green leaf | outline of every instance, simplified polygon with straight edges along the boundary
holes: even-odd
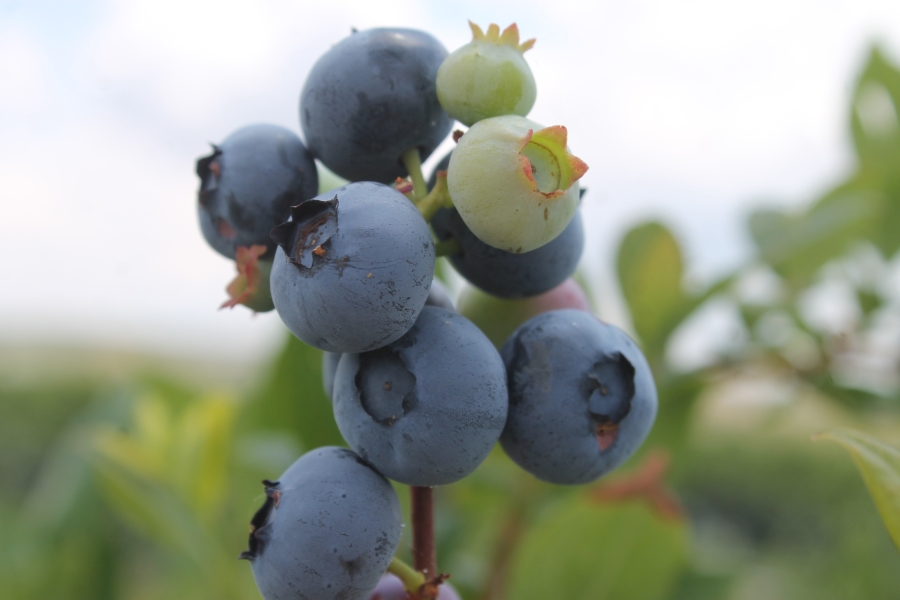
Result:
[[[686,570],[672,595],[668,600],[718,600],[729,597],[729,591],[734,585],[734,578],[726,575],[700,573],[692,570]]]
[[[761,258],[778,272],[795,291],[808,284],[815,278],[820,267],[830,260],[844,253],[861,240],[870,238],[873,222],[878,218],[880,203],[880,194],[858,189],[857,185],[848,184],[832,192],[820,200],[809,210],[800,214],[792,214],[771,210],[760,210],[752,214],[749,221],[750,233],[760,251]]]
[[[285,346],[276,360],[265,384],[247,408],[245,418],[241,424],[245,429],[273,431],[287,433],[296,441],[299,447],[309,449],[329,445],[346,445],[334,421],[332,403],[325,393],[322,381],[322,351],[305,344],[292,335],[288,335]]]
[[[177,423],[177,437],[175,441],[174,455],[179,464],[171,466],[176,479],[176,485],[189,500],[193,512],[206,522],[216,518],[226,499],[226,487],[233,444],[233,424],[237,411],[237,405],[227,397],[209,396],[196,402],[184,410]]]
[[[869,191],[878,195],[878,214],[872,225],[871,241],[890,258],[900,247],[900,239],[896,234],[900,224],[900,69],[889,62],[880,48],[874,47],[871,53],[868,62],[860,75],[853,96],[850,124],[860,164],[857,178]]]
[[[691,432],[691,421],[694,417],[694,406],[698,397],[705,390],[705,379],[697,374],[689,374],[681,376],[669,376],[660,378],[657,385],[658,397],[658,412],[657,417],[649,437],[645,443],[644,448],[662,446],[672,453],[680,452],[685,446]]]
[[[663,520],[644,503],[598,504],[582,496],[560,503],[526,535],[513,556],[508,600],[543,600],[561,598],[568,600],[654,600],[668,597],[678,582],[687,562],[687,528],[685,522]]]
[[[900,549],[900,450],[886,444],[873,437],[858,431],[845,429],[821,434],[815,439],[827,439],[838,443],[850,452],[865,482],[883,520],[896,546]]]
[[[648,355],[661,356],[667,337],[677,325],[695,307],[685,296],[682,289],[683,265],[681,253],[678,243],[670,231],[659,223],[646,223],[629,231],[619,248],[617,259],[617,268],[620,284],[631,314],[633,325],[645,348]]]
[[[859,289],[857,291],[857,300],[864,315],[868,316],[874,311],[883,305],[883,301],[880,295],[869,290]]]
[[[756,212],[750,219],[750,230],[763,258],[797,290],[811,282],[822,265],[846,252],[854,245],[865,240],[872,242],[889,258],[900,248],[900,238],[895,234],[900,226],[900,70],[889,63],[879,49],[875,48],[860,75],[853,96],[850,124],[859,160],[858,171],[816,201],[809,209],[796,214],[768,210]]]
[[[876,47],[872,49],[867,63],[860,75],[853,96],[850,124],[854,143],[864,169],[885,171],[895,169],[900,155],[900,96],[900,71],[888,61],[880,48]]]
[[[210,570],[214,559],[212,555],[218,547],[208,537],[189,510],[172,493],[161,486],[150,482],[119,464],[107,459],[102,453],[98,453],[93,464],[99,490],[108,504],[116,511],[121,518],[136,530],[158,545],[170,548],[192,559],[199,567]]]

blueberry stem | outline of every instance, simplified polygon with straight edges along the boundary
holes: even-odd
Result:
[[[425,220],[429,222],[436,212],[441,208],[448,208],[454,206],[450,196],[447,184],[446,171],[438,171],[435,185],[429,193],[424,197],[417,201],[416,205]]]
[[[428,580],[437,576],[436,561],[435,530],[434,531],[433,488],[426,487],[411,486],[412,553],[414,568],[424,574]]]
[[[422,573],[417,571],[407,564],[395,556],[388,567],[387,571],[398,577],[401,581],[408,592],[413,593],[417,593],[426,580]]]
[[[408,172],[414,188],[414,197],[416,201],[420,201],[428,195],[427,185],[422,170],[421,160],[418,148],[414,147],[403,153],[401,159]]]
[[[457,238],[449,238],[449,239],[435,243],[435,252],[437,257],[446,256],[451,256],[457,254],[461,251],[461,246]]]

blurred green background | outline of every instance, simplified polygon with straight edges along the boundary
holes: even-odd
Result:
[[[642,452],[606,480],[580,488],[551,487],[518,470],[498,449],[469,479],[437,490],[439,565],[467,600],[610,599],[881,599],[900,595],[900,557],[850,456],[836,444],[812,442],[814,433],[848,426],[900,447],[900,351],[884,333],[900,322],[898,286],[900,235],[900,73],[876,48],[859,76],[849,121],[858,160],[853,173],[799,213],[757,209],[746,223],[756,247],[754,259],[704,290],[686,285],[680,241],[662,223],[650,222],[623,233],[615,265],[633,329],[653,367],[660,395],[660,418]],[[342,443],[320,384],[321,353],[286,335],[282,352],[265,368],[79,350],[0,349],[0,597],[12,599],[257,599],[249,566],[236,558],[245,545],[249,520],[263,500],[262,478],[276,478],[300,453],[317,446]],[[724,310],[739,316],[740,328],[705,332],[715,350],[699,363],[686,364],[678,350],[703,315]],[[670,468],[648,493],[613,501],[617,483],[651,473],[667,460]],[[684,511],[664,510],[671,496]],[[408,526],[400,553],[409,558]],[[845,316],[836,327],[828,312]],[[580,275],[590,288],[592,273]]]

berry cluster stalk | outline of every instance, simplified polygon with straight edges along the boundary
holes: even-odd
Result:
[[[426,580],[432,579],[437,576],[436,559],[436,547],[435,542],[433,488],[413,486],[410,488],[411,494],[412,548],[413,563],[415,569],[425,574]]]

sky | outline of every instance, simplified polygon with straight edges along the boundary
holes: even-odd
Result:
[[[610,273],[615,247],[629,227],[647,219],[659,219],[672,227],[684,245],[692,278],[703,282],[748,260],[752,249],[743,225],[748,212],[762,204],[800,208],[853,168],[846,117],[854,78],[875,42],[897,61],[900,56],[900,1],[761,0],[754,2],[636,0],[631,2],[491,2],[333,1],[327,2],[188,0],[82,1],[0,0],[0,256],[5,257],[0,294],[0,344],[64,343],[114,346],[180,355],[253,360],[273,350],[285,334],[276,314],[252,315],[249,310],[218,311],[234,266],[205,246],[196,221],[194,160],[235,130],[250,123],[275,123],[299,132],[298,97],[305,77],[319,56],[355,28],[394,26],[428,30],[451,51],[470,40],[467,18],[482,25],[517,23],[524,38],[538,38],[526,56],[537,80],[538,99],[529,117],[540,123],[566,125],[572,151],[588,163],[584,209],[589,232],[583,267],[596,279],[601,313],[615,322],[621,314]]]

